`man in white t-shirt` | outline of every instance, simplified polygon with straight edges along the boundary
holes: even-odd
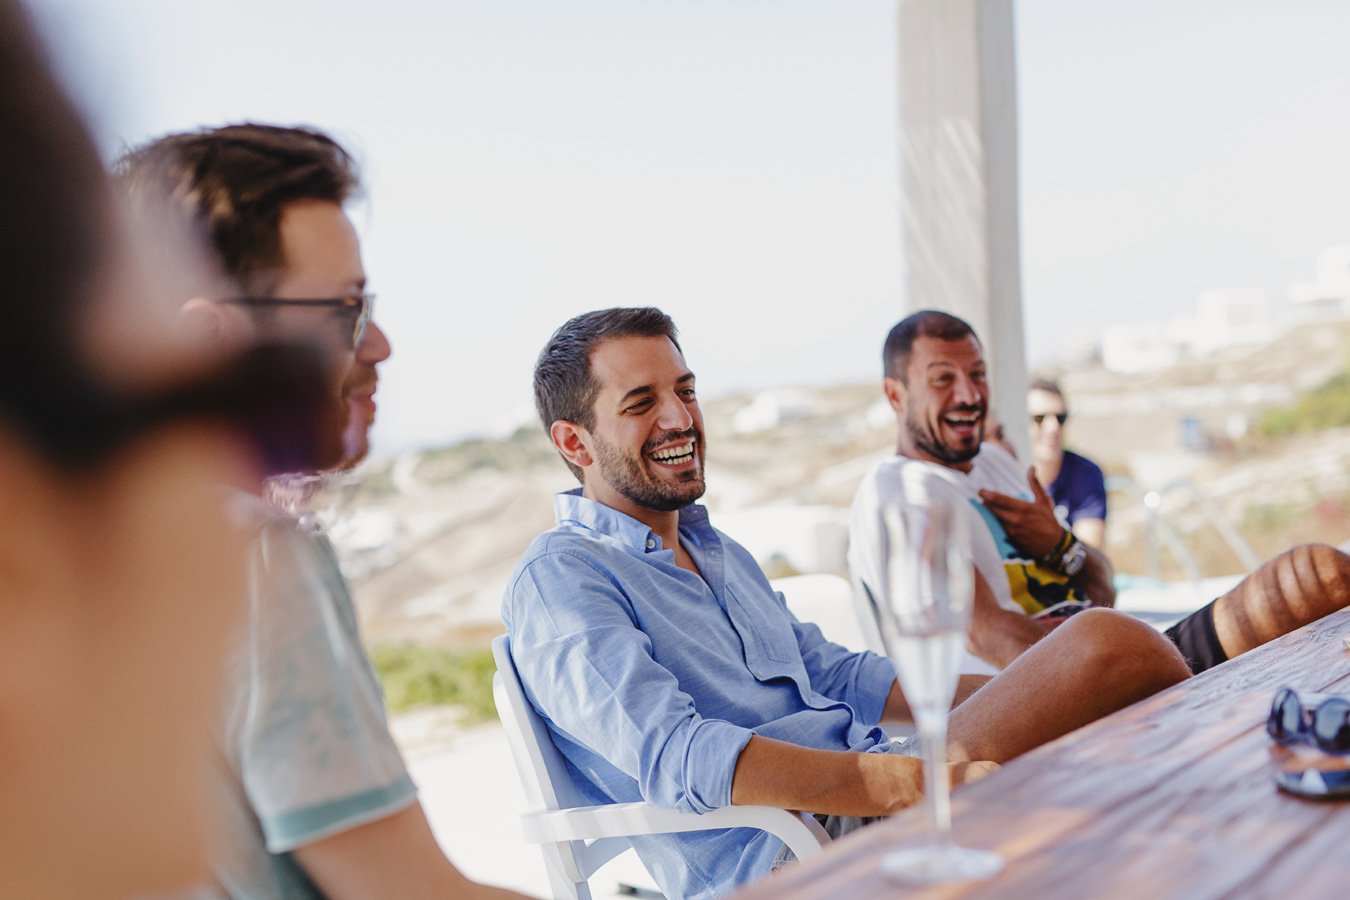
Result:
[[[1056,519],[1052,502],[1035,477],[999,448],[982,442],[989,395],[981,344],[968,323],[948,314],[926,309],[909,316],[892,328],[883,350],[884,390],[900,424],[896,456],[875,467],[861,484],[852,511],[850,562],[860,589],[874,589],[880,577],[881,513],[888,505],[927,504],[943,498],[968,510],[976,573],[976,597],[969,644],[972,655],[1002,669],[1064,620],[1054,612],[1115,604],[1111,565],[1102,552],[1081,542]],[[1350,604],[1350,556],[1326,545],[1303,545],[1273,558],[1227,593],[1166,632],[1196,673]]]

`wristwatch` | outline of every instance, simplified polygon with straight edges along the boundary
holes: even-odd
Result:
[[[1071,578],[1077,575],[1083,568],[1087,560],[1087,549],[1070,531],[1065,529],[1065,538],[1061,542],[1061,546],[1067,544],[1061,552],[1058,547],[1048,558],[1043,561],[1046,565],[1062,574]]]

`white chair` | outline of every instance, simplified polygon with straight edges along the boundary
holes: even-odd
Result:
[[[859,628],[860,620],[854,610],[853,589],[848,579],[834,574],[817,573],[779,578],[770,580],[771,589],[782,593],[789,609],[800,621],[816,624],[826,639],[854,651],[876,648],[867,643],[867,633]]]
[[[505,634],[492,641],[497,673],[494,677],[494,696],[529,807],[521,818],[525,841],[540,845],[553,893],[556,900],[591,900],[588,880],[602,865],[629,848],[628,836],[746,827],[767,831],[782,840],[801,860],[815,855],[829,839],[814,817],[765,806],[729,806],[704,814],[687,813],[642,802],[586,805],[572,783],[563,758],[552,741],[546,725],[525,696],[511,653]]]
[[[863,638],[865,648],[882,655],[886,653],[877,623],[876,602],[866,584],[859,580],[853,583],[852,596],[857,623]]]
[[[816,624],[826,639],[854,651],[869,650],[885,656],[885,651],[871,606],[873,601],[862,582],[855,585],[839,575],[816,574],[781,578],[770,581],[772,589],[783,593],[788,607],[799,620]],[[912,723],[883,723],[884,732],[893,739],[909,738],[918,732]]]

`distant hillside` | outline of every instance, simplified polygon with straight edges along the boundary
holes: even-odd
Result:
[[[1096,368],[1061,373],[1070,402],[1069,444],[1150,491],[1184,478],[1204,488],[1263,558],[1297,540],[1350,538],[1350,427],[1278,436],[1253,436],[1253,424],[1271,410],[1294,408],[1302,396],[1336,379],[1350,357],[1350,321],[1298,328],[1259,348],[1233,350],[1157,373],[1118,375]],[[375,642],[402,640],[449,644],[478,644],[501,628],[496,615],[508,575],[531,538],[552,524],[552,494],[576,484],[538,429],[530,427],[502,440],[477,440],[369,464],[329,488],[323,509],[353,579],[368,638]],[[822,535],[834,535],[866,467],[893,448],[895,423],[875,384],[725,397],[705,402],[710,509],[724,522],[751,523],[787,518],[780,511],[792,507],[809,511],[802,521],[820,520]],[[1169,491],[1162,510],[1209,575],[1236,571],[1236,563],[1186,490]],[[1114,494],[1107,546],[1120,571],[1144,572],[1143,505],[1129,490]],[[1164,552],[1164,575],[1181,574]]]

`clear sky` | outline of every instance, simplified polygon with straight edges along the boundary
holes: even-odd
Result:
[[[318,125],[350,144],[364,164],[368,200],[357,213],[379,316],[396,349],[381,381],[377,451],[505,430],[529,417],[532,359],[550,332],[572,314],[604,305],[656,304],[674,315],[704,392],[875,379],[884,331],[905,312],[899,243],[896,0],[35,0],[38,13],[108,155],[167,131],[245,119]],[[1339,0],[1116,0],[1021,0],[1016,4],[1021,158],[1023,281],[1029,351],[1034,362],[1112,322],[1158,319],[1189,310],[1202,289],[1258,286],[1278,299],[1291,281],[1311,280],[1317,250],[1350,240],[1350,68],[1345,62],[1350,4]]]

